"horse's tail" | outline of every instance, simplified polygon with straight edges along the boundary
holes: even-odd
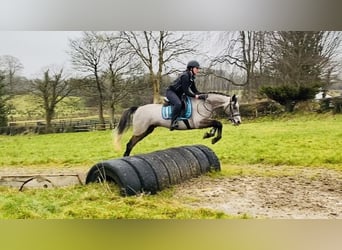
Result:
[[[138,107],[130,107],[124,111],[119,121],[119,123],[115,130],[114,131],[114,147],[116,150],[120,150],[121,142],[120,144],[121,140],[122,134],[127,130],[131,122],[131,117]]]

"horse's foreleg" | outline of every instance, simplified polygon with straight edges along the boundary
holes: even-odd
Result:
[[[222,138],[222,123],[216,120],[214,120],[213,123],[213,130],[214,128],[216,132],[217,129],[217,135],[216,137],[212,139],[212,144],[214,144]]]
[[[214,136],[217,130],[218,129],[213,127],[210,131],[205,133],[203,137],[203,139],[209,138]]]
[[[124,156],[129,156],[134,146],[140,141],[148,135],[154,131],[155,126],[150,126],[145,132],[140,135],[136,135],[132,136],[128,143],[126,145],[126,150],[124,154]]]

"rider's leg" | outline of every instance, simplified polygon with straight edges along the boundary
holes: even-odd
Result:
[[[182,106],[182,104],[180,98],[171,90],[167,90],[166,95],[166,96],[172,105],[173,106],[172,109],[171,123],[170,130],[172,130],[178,127],[177,119],[180,114]]]
[[[180,114],[181,110],[181,105],[174,105],[173,108],[171,120],[171,125],[170,130],[172,130],[178,128],[178,123],[177,119]]]

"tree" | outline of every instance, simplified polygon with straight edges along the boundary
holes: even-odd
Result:
[[[243,86],[247,91],[247,99],[252,100],[256,92],[254,91],[257,87],[262,70],[264,45],[264,32],[248,31],[242,31],[238,32],[228,32],[223,34],[224,48],[220,55],[213,58],[209,71],[209,73],[221,79],[223,79],[235,86]],[[224,66],[226,63],[234,73],[228,75],[223,71],[214,70],[216,65]],[[219,75],[218,72],[222,72]]]
[[[143,31],[139,32],[122,32],[122,37],[131,47],[133,51],[147,68],[148,69],[150,81],[153,89],[153,103],[158,103],[161,101],[160,96],[160,90],[163,74],[170,74],[173,72],[172,67],[168,68],[170,63],[180,61],[180,56],[194,53],[196,45],[193,41],[188,39],[186,34],[178,33],[173,33],[169,31]]]
[[[4,74],[6,78],[6,85],[10,94],[13,94],[15,89],[17,79],[16,78],[17,73],[19,73],[23,68],[23,66],[19,59],[13,56],[9,55],[5,55],[0,57],[0,68],[1,70]]]
[[[268,63],[265,70],[270,76],[270,81],[267,87],[262,87],[261,92],[265,94],[270,98],[285,106],[286,111],[292,112],[295,106],[298,102],[307,100],[312,98],[319,87],[323,87],[330,84],[336,72],[336,65],[333,60],[342,37],[337,33],[320,31],[311,31],[307,32],[301,31],[292,31],[290,32],[272,32],[269,37],[270,49],[268,53]],[[286,96],[287,100],[283,100]]]
[[[0,127],[4,127],[7,126],[7,109],[5,103],[5,92],[4,87],[5,85],[3,84],[4,76],[0,75]]]
[[[51,122],[55,114],[55,110],[58,103],[62,101],[66,97],[70,95],[74,88],[70,81],[65,79],[63,75],[63,69],[58,71],[50,73],[49,69],[44,72],[43,78],[34,80],[31,83],[31,88],[33,89],[33,93],[37,96],[42,105],[44,109],[45,115],[45,132],[48,133],[52,132],[52,126]]]
[[[238,87],[240,86],[236,87],[232,84],[227,84],[227,81],[221,77],[219,76],[224,76],[225,74],[224,70],[220,69],[221,70],[211,69],[207,70],[206,68],[202,68],[201,74],[197,77],[196,75],[196,84],[199,90],[203,91],[204,92],[215,91],[224,93],[229,94],[235,88],[240,88]]]
[[[98,114],[100,123],[103,127],[105,123],[104,114],[104,105],[105,99],[104,88],[104,84],[101,77],[101,72],[103,72],[103,68],[102,59],[105,48],[105,44],[103,40],[99,37],[98,33],[94,32],[84,32],[82,37],[78,39],[70,40],[70,46],[71,50],[69,52],[73,64],[78,70],[91,74],[87,76],[93,79],[93,81],[86,81],[91,83],[95,83],[94,89],[97,94],[98,108]]]
[[[106,90],[107,98],[109,102],[111,123],[114,127],[115,123],[115,114],[116,106],[122,102],[128,96],[130,92],[140,90],[131,82],[134,82],[134,75],[138,75],[140,68],[140,64],[134,60],[134,55],[123,41],[119,34],[112,33],[110,34],[106,34],[100,35],[105,45],[103,58],[105,71],[104,74]]]

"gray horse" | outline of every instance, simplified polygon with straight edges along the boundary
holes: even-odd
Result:
[[[220,93],[210,92],[206,94],[207,98],[202,100],[191,98],[191,116],[183,122],[179,121],[179,125],[178,130],[194,129],[198,129],[212,127],[210,131],[205,133],[203,139],[215,136],[217,131],[217,136],[212,139],[212,145],[222,138],[222,123],[219,121],[212,118],[214,111],[219,108],[223,108],[224,112],[228,115],[228,119],[235,125],[239,125],[241,123],[241,119],[239,111],[239,104],[236,95],[231,96]],[[120,143],[123,132],[127,129],[130,124],[131,117],[133,114],[133,119],[132,123],[133,127],[133,135],[127,144],[124,156],[128,156],[135,145],[152,132],[157,127],[170,127],[170,119],[163,118],[163,109],[166,106],[162,104],[148,104],[138,107],[132,107],[124,111],[121,117],[118,125],[115,131],[115,144],[116,148],[120,148]]]

